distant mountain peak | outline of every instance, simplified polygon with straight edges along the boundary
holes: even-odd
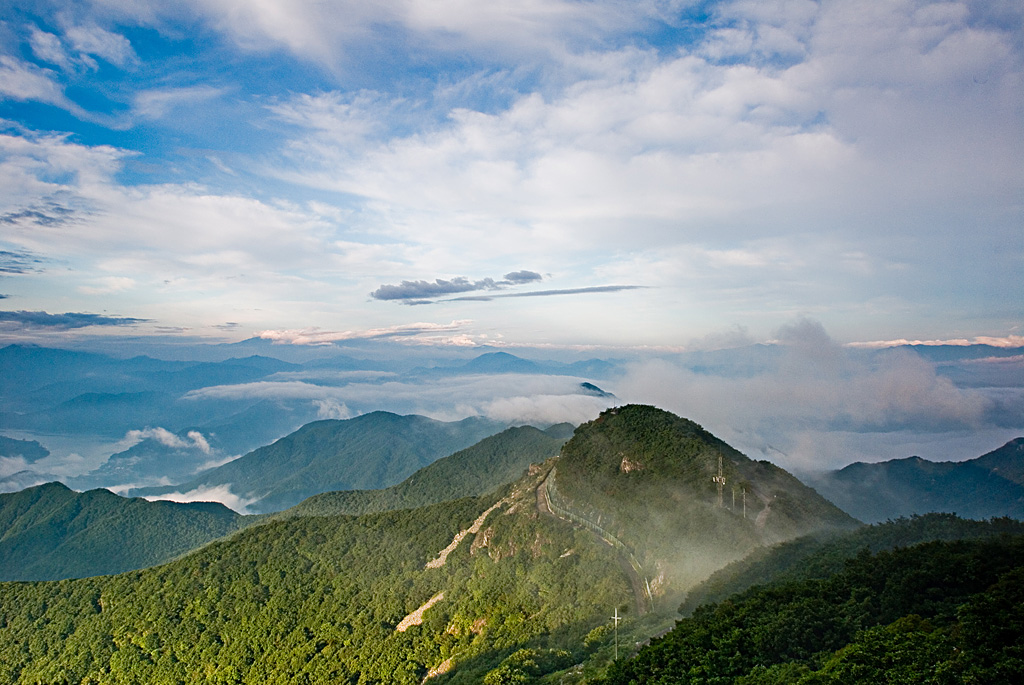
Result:
[[[584,394],[600,397],[611,398],[615,397],[612,393],[606,392],[599,387],[589,382],[580,382],[580,387]]]
[[[476,357],[464,365],[463,369],[468,371],[484,373],[534,373],[540,371],[540,366],[532,361],[521,358],[506,352],[499,351],[486,353]]]

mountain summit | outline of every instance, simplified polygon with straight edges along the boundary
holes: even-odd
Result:
[[[595,420],[579,427],[565,447],[545,488],[554,508],[567,512],[624,546],[643,569],[653,595],[683,591],[715,569],[750,552],[753,548],[826,528],[852,528],[858,523],[786,471],[768,462],[751,460],[697,424],[651,406],[631,405],[607,410]]]

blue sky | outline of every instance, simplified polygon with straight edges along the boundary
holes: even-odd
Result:
[[[1024,248],[1024,14],[1018,2],[675,2],[392,0],[373,2],[284,2],[277,0],[97,0],[74,3],[15,1],[0,14],[0,336],[54,343],[73,337],[130,334],[320,341],[382,336],[392,329],[404,339],[443,344],[674,347],[772,339],[782,327],[805,317],[821,323],[837,341],[981,339],[1022,343]]]

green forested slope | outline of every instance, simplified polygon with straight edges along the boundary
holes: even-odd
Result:
[[[1020,659],[1020,566],[1024,557],[1024,525],[1014,521],[965,522],[950,516],[920,517],[839,535],[855,523],[783,471],[745,458],[695,424],[652,407],[614,409],[578,429],[559,456],[491,494],[419,507],[353,516],[289,516],[256,525],[163,566],[112,576],[53,582],[0,583],[0,683],[461,683],[594,683],[614,655],[613,611],[628,618],[621,626],[623,655],[678,606],[679,592],[752,549],[758,552],[694,589],[692,597],[721,600],[697,610],[671,633],[605,674],[614,683],[896,682],[883,669],[915,676],[929,659],[960,679],[933,682],[994,682]],[[471,486],[469,463],[497,470],[526,457],[502,454],[512,446],[548,447],[538,430],[516,429],[440,464],[406,488],[359,504],[398,506],[467,478],[450,492]],[[548,512],[548,486],[557,498],[601,530],[621,536],[626,548],[605,545],[587,528],[576,528]],[[637,583],[625,551],[635,552],[655,593],[654,611],[639,617],[644,583]],[[986,647],[979,642],[986,611],[1001,621]],[[747,517],[730,499],[733,482],[749,493]],[[721,452],[726,483],[721,507],[715,481]],[[801,531],[815,533],[768,550],[762,547]],[[907,658],[887,665],[877,661],[890,648]],[[892,550],[927,538],[941,542]],[[771,586],[749,587],[775,578]]]
[[[604,412],[598,419],[580,427],[564,447],[552,482],[565,507],[602,526],[634,550],[655,592],[670,595],[684,591],[727,563],[741,558],[758,547],[819,530],[856,528],[857,522],[783,470],[767,462],[752,461],[693,422],[651,406],[629,405]],[[720,458],[724,483],[719,504],[717,478]]]
[[[279,511],[290,507],[315,494],[340,490],[383,488],[396,484],[420,468],[500,431],[505,426],[476,416],[455,422],[443,422],[416,415],[403,416],[379,411],[346,420],[327,420],[310,423],[275,442],[172,488],[158,488],[142,490],[135,494],[157,494],[174,490],[183,492],[196,489],[229,485],[234,493],[245,499],[256,500],[249,509],[261,513]]]
[[[560,425],[554,432],[557,437],[530,426],[511,428],[422,468],[400,484],[380,490],[360,490],[329,492],[313,496],[279,515],[284,516],[356,514],[422,506],[468,496],[482,495],[519,478],[530,464],[543,462],[556,455],[567,439]]]
[[[1006,518],[983,521],[961,519],[955,515],[934,513],[865,526],[851,532],[824,531],[769,547],[759,548],[746,557],[721,569],[689,592],[680,610],[686,616],[701,604],[723,601],[730,596],[767,581],[788,582],[825,578],[841,570],[846,562],[864,550],[874,553],[934,541],[974,540],[1010,535],[1024,536],[1024,522]]]
[[[719,603],[702,606],[668,633],[632,658],[614,665],[604,682],[610,684],[645,683],[833,684],[870,683],[1013,683],[1024,667],[1024,535],[965,541],[937,541],[870,554],[866,549],[829,576],[757,586]]]
[[[159,564],[238,529],[265,521],[267,516],[241,516],[217,503],[181,504],[120,497],[101,489],[78,494],[57,482],[11,494],[0,494],[0,580],[45,580],[117,573]],[[528,465],[553,457],[565,440],[531,427],[511,428],[425,467],[399,485],[382,490],[333,492],[315,496],[280,515],[285,516],[355,514],[414,507],[487,493],[522,476]]]
[[[78,494],[59,483],[49,483],[14,493],[0,494],[0,580],[30,580],[55,579],[117,573],[161,563],[235,530],[243,518],[219,503],[199,503],[183,504],[122,498],[106,490],[93,490]]]
[[[587,634],[604,622],[609,607],[628,605],[630,592],[612,551],[586,534],[536,512],[535,475],[513,496],[506,492],[417,509],[353,517],[292,518],[254,527],[164,566],[115,576],[44,583],[0,583],[0,682],[231,683],[420,683],[430,668],[448,671],[434,682],[468,683],[501,682],[500,675],[486,675],[500,665],[508,673],[520,672],[518,649],[553,666],[570,664],[581,656]],[[425,565],[499,500],[476,534],[468,533],[440,567]],[[397,631],[404,617],[443,591],[444,596],[423,614],[423,624]]]

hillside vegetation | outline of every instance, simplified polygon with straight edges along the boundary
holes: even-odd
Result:
[[[161,563],[235,530],[242,525],[243,517],[218,503],[195,503],[149,502],[139,498],[125,499],[104,489],[78,493],[59,483],[49,483],[14,493],[0,495],[0,580],[46,580],[116,573]]]
[[[746,685],[885,683],[1010,683],[1024,670],[1024,535],[990,535],[971,540],[940,540],[873,553],[865,549],[823,577],[799,574],[754,587],[716,603],[700,606],[672,630],[630,659],[613,665],[603,683],[734,683]],[[843,556],[826,544],[816,557]]]
[[[464,497],[482,495],[519,478],[531,464],[543,462],[556,455],[568,438],[563,424],[544,431],[528,426],[510,428],[424,467],[399,484],[381,490],[358,490],[329,492],[316,495],[283,512],[279,516],[359,514],[405,508],[413,508]]]
[[[947,516],[917,517],[865,529],[780,468],[747,459],[696,424],[651,407],[626,405],[579,427],[557,457],[532,467],[518,480],[481,496],[360,515],[273,517],[162,566],[117,575],[54,582],[0,583],[0,683],[430,683],[434,684],[575,683],[1003,682],[1020,664],[1024,524],[1007,519],[976,523]],[[396,489],[312,500],[309,511],[411,505],[413,501],[473,487],[566,437],[563,427],[553,437],[535,429],[512,429],[437,463]],[[627,660],[632,645],[668,627],[688,589],[684,618],[674,630]],[[990,643],[981,645],[981,620],[989,612],[1001,622]],[[924,680],[926,663],[941,664],[947,680]],[[731,497],[733,486],[747,494],[747,510]],[[626,617],[615,632],[611,616]]]
[[[671,595],[685,591],[717,569],[762,546],[819,530],[855,528],[857,522],[785,471],[769,463],[752,461],[696,424],[655,407],[630,405],[604,412],[597,420],[580,427],[563,449],[549,490],[562,505],[617,537],[635,553],[655,593]],[[720,465],[723,480],[721,502],[716,481]]]
[[[309,423],[293,433],[224,465],[208,471],[187,482],[169,488],[149,488],[133,494],[153,494],[225,486],[245,500],[251,500],[250,510],[257,513],[275,512],[288,508],[315,494],[340,490],[384,488],[398,483],[419,469],[440,458],[465,448],[503,429],[503,425],[478,416],[455,422],[443,422],[416,415],[400,416],[392,413],[378,411],[345,420],[326,420]]]
[[[629,590],[612,552],[588,534],[536,513],[536,472],[517,490],[410,510],[353,517],[311,517],[287,519],[255,527],[165,566],[113,576],[52,583],[0,583],[0,681],[15,683],[58,682],[153,683],[420,683],[432,668],[440,683],[502,682],[500,669],[516,671],[515,653],[524,649],[553,668],[570,665],[583,654],[586,635],[605,622],[607,608],[629,604]],[[417,623],[398,631],[403,620],[440,595]],[[490,508],[477,533],[456,537]],[[440,565],[427,564],[459,539]]]

